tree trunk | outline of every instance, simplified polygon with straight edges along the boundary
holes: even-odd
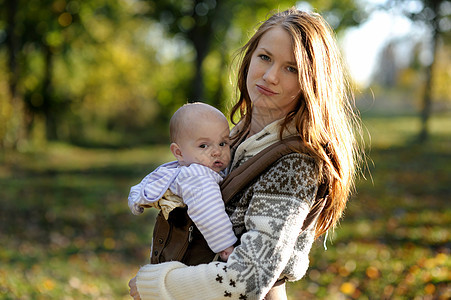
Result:
[[[6,40],[8,56],[9,78],[9,88],[11,96],[14,102],[16,97],[16,92],[18,77],[17,63],[18,43],[18,38],[15,32],[16,23],[15,19],[17,10],[17,1],[7,1],[7,26],[6,33],[7,37]]]
[[[431,23],[433,30],[432,45],[431,53],[432,51],[432,61],[427,67],[425,72],[426,72],[425,88],[423,98],[422,108],[421,115],[421,130],[418,138],[420,143],[426,142],[429,138],[429,121],[431,113],[432,99],[433,78],[434,74],[434,68],[437,54],[438,50],[438,43],[440,35],[439,30],[439,16],[438,5],[435,5],[432,7],[434,12],[434,17]]]
[[[218,69],[218,73],[217,75],[219,79],[218,81],[218,85],[212,99],[211,100],[211,104],[222,111],[225,112],[227,107],[226,102],[225,104],[223,100],[224,96],[224,81],[222,77],[224,72],[227,68],[226,56],[225,49],[226,48],[222,47],[220,49],[221,54],[220,63],[220,68]]]
[[[56,110],[56,106],[54,102],[52,90],[52,84],[53,62],[53,55],[49,46],[44,46],[45,64],[45,70],[44,74],[42,91],[43,101],[42,111],[43,111],[45,118],[46,139],[51,140],[55,140],[58,138],[57,133],[57,124],[56,120],[58,111]]]
[[[214,39],[222,40],[220,32],[214,30],[214,22],[220,21],[221,25],[215,27],[228,28],[231,21],[231,17],[224,19],[224,15],[232,16],[232,9],[228,5],[227,1],[217,1],[216,6],[210,14],[205,18],[199,16],[195,16],[196,21],[196,25],[188,34],[189,41],[191,40],[196,51],[195,73],[192,79],[190,97],[189,101],[200,101],[209,103],[216,106],[220,101],[220,99],[205,99],[205,85],[202,67],[203,63],[209,52]],[[202,0],[196,0],[196,4],[203,2]]]
[[[202,102],[206,102],[204,91],[204,83],[202,66],[209,49],[209,37],[202,38],[198,32],[198,36],[193,38],[193,43],[196,50],[195,71],[194,77],[192,79],[192,83],[191,85],[192,89],[190,97],[188,102],[196,102],[200,101]]]
[[[16,29],[17,1],[6,1],[7,18],[6,35],[6,43],[8,58],[8,86],[11,99],[11,104],[13,111],[13,115],[12,119],[8,120],[8,123],[6,135],[12,136],[11,142],[7,142],[3,137],[0,143],[1,147],[7,147],[16,148],[18,143],[23,137],[24,119],[23,112],[23,105],[17,93],[17,89],[19,74],[17,59],[19,48],[19,38],[16,33]]]

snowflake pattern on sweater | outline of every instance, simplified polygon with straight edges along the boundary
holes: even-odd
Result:
[[[237,235],[243,234],[241,238],[241,245],[236,248],[229,269],[237,272],[236,282],[240,282],[246,286],[246,293],[257,295],[265,294],[278,278],[284,277],[293,280],[300,279],[305,273],[308,267],[308,253],[314,240],[312,227],[299,235],[304,219],[314,201],[317,190],[317,182],[318,172],[315,161],[310,157],[302,154],[290,154],[280,160],[241,194],[236,196],[226,207]]]

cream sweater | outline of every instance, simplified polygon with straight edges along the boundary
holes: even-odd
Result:
[[[300,233],[303,222],[315,198],[318,186],[318,166],[310,156],[295,153],[284,156],[245,190],[228,203],[226,209],[229,214],[236,234],[240,239],[241,244],[236,247],[226,263],[218,262],[189,267],[179,262],[170,262],[154,265],[146,265],[139,270],[137,277],[137,287],[142,299],[194,299],[262,299],[278,279],[284,277],[291,281],[299,280],[304,276],[309,264],[308,254],[314,240],[314,223],[305,231]],[[276,122],[265,127],[262,131],[247,139],[238,147],[232,167],[239,165],[258,152],[278,140],[279,126]]]

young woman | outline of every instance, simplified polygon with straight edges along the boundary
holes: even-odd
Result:
[[[242,50],[242,58],[238,76],[239,99],[232,111],[232,117],[239,115],[239,121],[231,132],[235,143],[232,170],[273,143],[291,136],[301,137],[304,152],[285,155],[226,205],[235,233],[240,240],[227,262],[215,262],[189,267],[179,262],[173,262],[143,266],[130,282],[130,294],[137,299],[286,299],[285,280],[294,281],[301,279],[307,271],[309,262],[308,255],[314,240],[336,224],[344,209],[353,184],[357,158],[359,151],[353,132],[353,125],[358,120],[351,110],[347,95],[347,83],[343,68],[343,63],[332,32],[327,23],[317,14],[291,9],[275,14],[262,24]],[[314,203],[320,186],[326,183],[328,190],[325,205],[318,217],[305,231],[301,230],[304,221]]]

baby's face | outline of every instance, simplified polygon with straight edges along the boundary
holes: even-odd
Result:
[[[189,165],[192,163],[197,163],[205,166],[217,172],[219,172],[227,167],[230,161],[231,154],[230,156],[229,134],[230,132],[228,122],[224,119],[214,119],[193,120],[188,128],[184,128],[179,142],[178,143],[183,158],[178,161],[183,165]]]

